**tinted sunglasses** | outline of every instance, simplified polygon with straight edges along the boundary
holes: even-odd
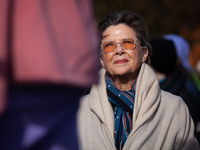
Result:
[[[101,50],[102,50],[106,53],[108,53],[113,52],[116,48],[118,43],[120,43],[121,47],[126,50],[130,50],[135,48],[136,46],[136,42],[140,43],[138,41],[132,38],[125,38],[118,42],[111,41],[107,41],[103,42],[100,46],[101,46]],[[142,48],[144,48],[143,46]]]

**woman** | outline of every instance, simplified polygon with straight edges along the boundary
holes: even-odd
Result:
[[[80,149],[90,150],[97,149],[102,150],[121,149],[126,150],[133,149],[137,150],[141,149],[146,150],[159,150],[163,149],[176,150],[185,148],[186,149],[199,149],[198,144],[194,137],[194,128],[193,123],[187,108],[181,98],[161,90],[155,74],[151,69],[148,64],[150,62],[149,57],[151,53],[151,47],[148,40],[148,30],[142,18],[138,15],[131,12],[121,11],[123,12],[114,12],[101,21],[98,26],[100,36],[101,44],[100,60],[102,67],[100,71],[100,81],[98,85],[93,85],[89,94],[83,97],[78,114],[78,128],[80,144]]]

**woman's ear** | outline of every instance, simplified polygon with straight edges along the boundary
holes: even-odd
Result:
[[[144,63],[146,59],[147,59],[148,55],[148,48],[146,47],[142,49],[143,54],[142,59]]]
[[[99,59],[101,64],[103,68],[105,68],[104,63],[101,57],[100,59]]]

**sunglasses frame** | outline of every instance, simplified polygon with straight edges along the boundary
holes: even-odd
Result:
[[[136,42],[140,43],[139,44],[141,43],[137,40],[132,38],[123,38],[121,41],[115,42],[111,40],[109,41],[105,41],[100,45],[102,52],[103,50],[105,54],[106,53],[110,53],[113,52],[116,48],[118,43],[120,43],[121,47],[125,50],[130,50],[135,48],[136,46]],[[122,45],[122,41],[123,41],[127,39],[132,39],[134,41],[134,45],[135,45],[133,48],[129,49],[125,49]],[[102,47],[105,42],[113,42],[115,45],[115,49],[114,47],[113,51],[109,52],[104,51],[104,50],[103,47]],[[141,47],[144,48],[147,46],[142,47],[140,44]]]

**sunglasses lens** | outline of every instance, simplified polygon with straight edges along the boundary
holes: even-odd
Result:
[[[122,44],[123,48],[128,50],[129,49],[133,49],[135,46],[134,40],[130,38],[126,39],[125,38],[122,42]]]
[[[115,48],[115,45],[113,41],[107,41],[109,42],[104,42],[102,46],[104,51],[110,53],[108,52],[112,52]]]
[[[122,45],[124,49],[129,50],[129,49],[133,49],[135,47],[135,43],[133,39],[131,38],[127,38],[129,39],[123,39],[121,42]],[[115,47],[115,43],[112,41],[106,41],[108,42],[104,42],[102,46],[102,49],[105,51],[103,52],[109,53],[114,51]]]

